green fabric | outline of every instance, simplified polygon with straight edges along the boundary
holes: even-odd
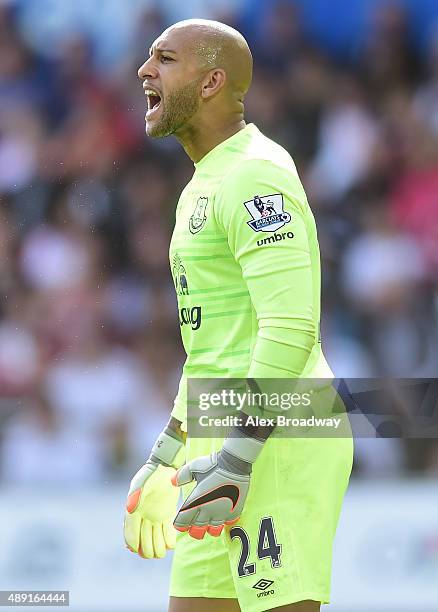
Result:
[[[332,373],[323,356],[319,339],[320,300],[320,259],[315,223],[292,159],[286,151],[260,133],[253,124],[247,127],[216,147],[197,164],[193,178],[184,190],[178,203],[175,228],[170,247],[170,262],[177,293],[182,336],[187,358],[172,415],[182,421],[186,419],[187,377],[247,377],[262,378],[331,377]],[[238,537],[231,538],[231,527],[226,527],[221,537],[196,540],[184,533],[178,534],[172,569],[170,594],[179,597],[237,597],[244,612],[257,612],[305,599],[327,602],[329,598],[332,543],[342,501],[351,469],[353,441],[349,438],[298,438],[289,439],[269,438],[253,467],[250,490],[238,525],[244,529],[250,541],[248,564],[255,564],[254,573],[242,576],[238,572],[242,547]],[[281,196],[285,223],[279,228],[263,226],[270,231],[255,231],[257,216],[251,214],[255,196],[260,196],[266,205],[268,197],[277,205]],[[261,524],[265,518],[272,518],[276,540],[281,547],[281,565],[272,566],[270,557],[259,559],[257,550]],[[224,440],[188,437],[186,444],[187,461],[221,449]],[[259,580],[272,581],[268,596],[261,596],[254,586]],[[184,499],[193,487],[191,483],[183,488]]]
[[[319,338],[320,304],[320,258],[315,222],[292,159],[284,149],[263,135],[254,125],[250,124],[209,152],[195,167],[195,173],[181,195],[176,212],[176,222],[170,248],[170,263],[177,293],[182,339],[187,355],[179,390],[172,415],[184,422],[186,418],[186,377],[296,377],[300,376],[327,377],[333,376],[322,354]],[[268,226],[266,231],[255,231],[254,223],[258,216],[251,213],[255,196],[260,196],[265,205],[274,203],[275,212],[283,215],[284,223]],[[273,217],[264,220],[269,224]],[[277,207],[282,201],[282,211]]]
[[[330,584],[333,540],[344,494],[347,486],[352,464],[352,439],[296,438],[292,439],[269,439],[254,465],[249,492],[240,521],[234,526],[243,528],[249,539],[250,547],[246,565],[255,564],[254,573],[242,576],[238,572],[242,549],[240,538],[231,539],[231,527],[226,527],[219,539],[207,536],[202,540],[195,540],[186,533],[178,533],[172,567],[170,594],[177,597],[238,598],[241,609],[245,612],[259,612],[306,599],[328,602],[330,598]],[[261,522],[266,517],[272,517],[276,541],[281,547],[280,566],[273,568],[270,558],[259,559],[258,546]],[[220,449],[220,442],[205,440],[192,440],[194,457]],[[270,596],[258,597],[259,590],[252,588],[260,580],[273,581]],[[184,495],[194,486],[188,485]]]

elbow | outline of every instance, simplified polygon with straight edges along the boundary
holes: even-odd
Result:
[[[252,357],[254,361],[260,364],[264,364],[275,371],[282,372],[292,377],[299,377],[305,368],[316,341],[314,331],[299,329],[295,327],[285,327],[267,326],[259,329],[257,341]]]

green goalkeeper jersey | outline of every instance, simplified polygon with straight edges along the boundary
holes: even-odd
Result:
[[[172,415],[182,422],[186,421],[187,378],[217,377],[222,378],[290,378],[302,376],[320,378],[333,376],[320,349],[320,258],[315,221],[292,159],[286,150],[262,134],[254,124],[249,125],[218,145],[196,164],[193,177],[181,194],[176,211],[176,221],[170,247],[170,265],[177,295],[179,316],[182,338],[187,357]]]

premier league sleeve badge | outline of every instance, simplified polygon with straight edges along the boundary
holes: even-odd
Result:
[[[291,215],[284,211],[283,195],[279,193],[263,196],[255,195],[253,199],[243,203],[251,215],[252,219],[246,223],[256,232],[262,231],[265,232],[273,232],[278,230],[291,220]]]

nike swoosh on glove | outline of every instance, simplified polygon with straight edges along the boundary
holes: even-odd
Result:
[[[177,486],[185,485],[195,480],[196,486],[181,506],[174,521],[174,526],[178,531],[187,532],[195,539],[203,539],[206,533],[216,537],[220,536],[224,526],[232,524],[238,521],[242,512],[247,496],[250,484],[251,464],[255,461],[263,446],[263,442],[254,438],[241,437],[243,438],[227,438],[220,452],[194,459],[179,469],[171,481]]]
[[[171,478],[175,475],[176,471],[172,465],[181,465],[183,442],[166,433],[162,432],[156,442],[149,459],[134,476],[131,482],[127,498],[124,525],[124,539],[128,549],[144,558],[161,558],[165,556],[167,550],[175,547],[176,534],[172,524],[179,496],[179,492],[171,485]]]

